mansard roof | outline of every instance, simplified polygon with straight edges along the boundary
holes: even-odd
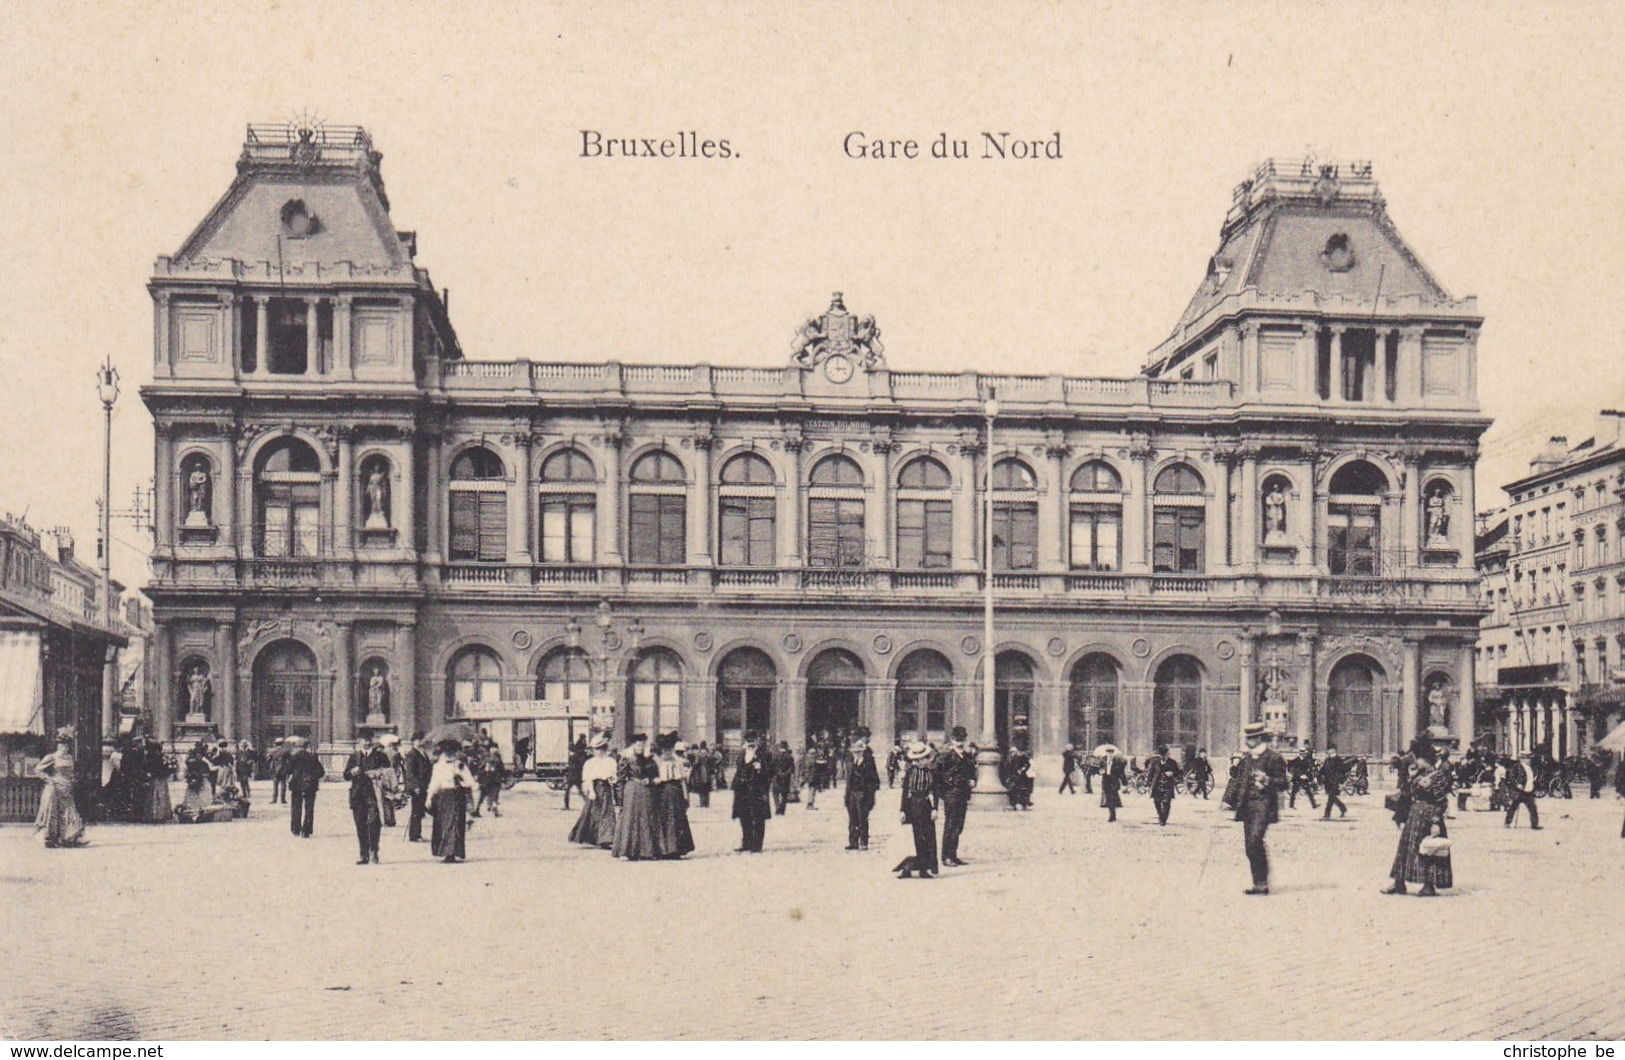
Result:
[[[281,281],[329,278],[336,267],[348,265],[345,275],[362,275],[374,279],[419,281],[411,265],[415,237],[394,230],[379,168],[381,159],[363,128],[344,126],[249,125],[234,183],[172,258],[160,264],[159,273],[228,261],[240,263],[242,275]]]
[[[1204,321],[1250,298],[1256,302],[1316,306],[1329,313],[1371,313],[1380,307],[1390,313],[1426,314],[1436,310],[1477,312],[1473,300],[1455,301],[1403,239],[1389,217],[1369,163],[1267,160],[1234,190],[1234,201],[1222,227],[1219,247],[1209,261],[1207,273],[1179,319],[1170,342],[1177,342],[1203,326]],[[1167,342],[1152,354],[1153,363],[1167,353]]]

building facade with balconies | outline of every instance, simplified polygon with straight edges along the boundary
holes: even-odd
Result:
[[[1497,655],[1493,695],[1481,700],[1481,720],[1493,719],[1501,746],[1520,751],[1543,746],[1559,758],[1583,752],[1625,716],[1625,412],[1603,409],[1589,438],[1571,446],[1566,436],[1554,436],[1530,465],[1530,474],[1503,487],[1511,503],[1501,516],[1505,537],[1480,552],[1480,565],[1487,575],[1499,566],[1506,604],[1497,599],[1501,622],[1486,623],[1481,648]]]
[[[296,732],[338,749],[367,729],[414,730],[453,716],[494,720],[499,741],[513,740],[553,705],[591,703],[595,724],[730,743],[751,728],[788,740],[864,724],[880,739],[980,726],[982,667],[994,660],[999,740],[1054,754],[1065,744],[1234,748],[1243,722],[1258,717],[1300,742],[1380,755],[1428,728],[1462,737],[1470,724],[1479,603],[1473,552],[1473,469],[1483,428],[1474,391],[1477,304],[1450,298],[1398,237],[1368,167],[1267,163],[1239,188],[1206,277],[1174,332],[1135,376],[1108,379],[890,370],[875,319],[848,311],[841,296],[803,325],[792,348],[752,366],[466,359],[410,236],[391,229],[376,155],[362,130],[252,128],[232,189],[154,278],[156,379],[143,393],[156,423],[157,529],[151,586],[159,725],[204,725],[259,741]],[[983,644],[981,613],[989,488],[997,637]],[[983,402],[995,392],[1000,409],[989,442]]]

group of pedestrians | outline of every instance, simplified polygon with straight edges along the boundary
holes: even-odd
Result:
[[[688,813],[689,750],[674,733],[662,734],[651,742],[646,733],[634,734],[618,756],[611,757],[608,734],[599,734],[589,745],[590,756],[581,767],[581,789],[585,803],[568,837],[571,842],[610,850],[613,857],[629,861],[681,859],[695,849]]]

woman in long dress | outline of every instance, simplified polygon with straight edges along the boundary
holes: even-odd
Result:
[[[85,842],[85,824],[78,811],[74,797],[74,760],[71,748],[71,729],[69,736],[59,731],[56,751],[43,757],[36,768],[36,773],[45,783],[35,824],[36,831],[43,831],[44,845],[49,848],[82,846]]]
[[[591,756],[582,765],[582,791],[585,797],[580,814],[569,835],[569,840],[574,843],[608,849],[613,845],[616,823],[613,789],[618,763],[608,754],[609,742],[607,736],[600,734],[591,746]]]
[[[233,803],[241,799],[241,790],[239,786],[235,760],[228,741],[220,740],[212,761],[215,772],[215,801],[223,803]]]
[[[445,741],[438,746],[438,758],[433,767],[426,792],[429,812],[433,817],[431,852],[447,864],[466,859],[467,810],[469,793],[475,788],[475,780],[466,766],[457,759],[458,744],[454,741]]]
[[[1445,819],[1451,785],[1448,769],[1440,764],[1434,745],[1419,737],[1412,745],[1409,757],[1413,760],[1405,790],[1410,796],[1409,811],[1401,827],[1398,847],[1390,871],[1393,884],[1382,893],[1403,895],[1407,893],[1407,883],[1422,884],[1421,896],[1434,896],[1437,887],[1453,887],[1452,869],[1447,859],[1440,865],[1419,857],[1420,843],[1431,835],[1449,838]]]
[[[893,870],[901,878],[933,879],[939,871],[933,804],[935,781],[932,750],[924,741],[914,740],[906,752],[907,768],[903,781],[900,810],[902,823],[911,829],[914,849],[912,854],[904,857]]]
[[[623,751],[619,771],[623,784],[622,809],[617,821],[612,856],[632,861],[663,856],[657,819],[654,784],[659,778],[659,766],[645,752],[647,737],[641,734],[633,737],[632,743]]]
[[[694,850],[695,846],[688,818],[686,783],[688,773],[685,748],[673,733],[660,738],[658,759],[659,778],[655,786],[656,814],[660,852],[658,856],[668,859],[678,859]]]
[[[189,820],[213,804],[213,795],[208,789],[214,772],[204,752],[203,746],[200,742],[188,753],[184,767],[185,792],[181,809],[186,810]]]
[[[139,819],[147,823],[169,823],[173,821],[173,808],[169,785],[175,773],[175,766],[165,753],[161,742],[149,738],[144,743],[146,786],[143,796]]]

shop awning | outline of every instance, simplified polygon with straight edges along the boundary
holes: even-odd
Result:
[[[34,632],[0,631],[0,734],[43,733],[41,650],[39,635]]]
[[[1615,753],[1625,753],[1625,722],[1624,721],[1598,742],[1598,745]]]

